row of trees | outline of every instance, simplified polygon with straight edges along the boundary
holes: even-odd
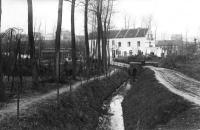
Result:
[[[113,7],[113,4],[114,0],[74,0],[68,1],[70,0],[64,0],[71,2],[71,42],[72,54],[73,78],[77,77],[76,76],[76,43],[74,17],[75,13],[75,9],[76,3],[80,3],[84,5],[84,26],[85,46],[85,54],[87,66],[88,70],[90,66],[90,57],[89,46],[88,25],[88,20],[90,14],[90,16],[94,15],[95,16],[95,20],[91,22],[93,22],[97,21],[94,32],[97,32],[97,36],[96,38],[98,47],[98,63],[100,68],[101,66],[105,72],[107,69],[107,48],[108,30],[109,30]],[[56,46],[56,73],[57,81],[59,81],[60,74],[59,69],[59,57],[60,41],[60,37],[62,22],[62,16],[63,0],[59,0],[58,16],[57,27],[55,44]]]
[[[96,0],[95,2],[91,2],[91,9],[89,9],[94,16],[92,21],[94,25],[92,30],[94,31],[92,32],[97,32],[97,36],[95,37],[97,42],[97,46],[98,62],[100,68],[104,71],[108,70],[107,69],[109,59],[106,58],[110,57],[106,55],[111,53],[109,53],[108,42],[109,34],[109,30],[111,27],[111,19],[113,12],[113,8],[114,0]]]
[[[75,8],[77,3],[81,3],[84,7],[84,26],[85,46],[85,56],[87,67],[88,70],[89,68],[91,63],[90,52],[89,53],[90,48],[89,47],[88,22],[92,15],[92,31],[97,33],[97,38],[96,36],[97,44],[98,64],[100,68],[104,71],[108,70],[107,69],[108,61],[107,56],[107,52],[109,49],[107,48],[108,44],[107,43],[109,33],[108,29],[109,31],[110,26],[114,0],[63,0],[59,0],[58,9],[58,14],[56,34],[55,45],[55,77],[56,81],[59,82],[60,80],[60,45],[61,39],[60,39],[62,23],[63,1],[67,1],[71,3],[71,41],[72,55],[71,53],[72,59],[72,73],[74,80],[76,77],[76,70],[77,66],[76,55],[76,47],[75,24],[74,20],[75,14]],[[28,35],[29,51],[31,64],[32,76],[32,88],[37,88],[39,85],[39,79],[38,66],[35,48],[35,44],[33,25],[33,7],[32,0],[27,0],[28,10]],[[2,35],[0,38],[0,100],[2,99],[1,96],[5,95],[5,89],[3,84],[2,61]],[[1,29],[1,5],[2,7],[1,0],[0,1],[0,31]]]

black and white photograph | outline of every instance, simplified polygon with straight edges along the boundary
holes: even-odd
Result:
[[[200,0],[0,0],[0,130],[200,130],[200,16],[199,12],[200,8]]]

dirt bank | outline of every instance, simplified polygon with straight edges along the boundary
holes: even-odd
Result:
[[[140,129],[147,130],[153,129],[160,125],[163,125],[167,123],[172,119],[176,117],[180,114],[188,110],[193,106],[189,102],[178,96],[172,93],[166,88],[157,81],[154,75],[154,72],[148,69],[144,69],[138,78],[138,80],[134,83],[132,83],[132,88],[128,93],[123,102],[123,107],[124,119],[125,129],[128,130]]]
[[[59,109],[57,108],[56,99],[51,99],[36,105],[29,110],[31,114],[29,115],[24,115],[20,118],[20,122],[18,124],[15,117],[14,117],[0,124],[0,129],[17,129],[44,130],[42,129],[49,130],[56,129],[63,130],[61,129],[77,130],[81,129],[82,130],[90,130],[95,129],[98,123],[98,118],[103,112],[101,108],[103,101],[113,93],[128,77],[127,73],[121,72],[120,73],[114,74],[109,78],[101,80],[97,80],[84,85],[70,95],[69,93],[64,93],[60,96],[60,100]]]

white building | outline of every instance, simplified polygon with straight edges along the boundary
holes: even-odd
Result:
[[[111,30],[109,33],[109,41],[108,39],[110,54],[111,52],[110,56],[113,58],[115,58],[123,56],[128,56],[140,54],[146,55],[153,54],[158,56],[161,57],[162,51],[162,49],[158,47],[155,46],[155,41],[152,34],[150,30],[146,28],[136,28],[138,29],[133,29],[115,30]],[[97,52],[96,48],[96,38],[94,33],[92,34],[91,32],[90,37],[89,43],[90,45],[90,54],[96,55],[95,53]]]

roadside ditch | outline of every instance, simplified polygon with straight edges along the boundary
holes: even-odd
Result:
[[[95,81],[91,82],[85,84],[76,91],[72,93],[65,93],[61,95],[60,94],[59,107],[55,99],[51,99],[44,102],[36,105],[31,108],[23,116],[22,114],[18,121],[15,116],[8,120],[1,122],[0,127],[1,130],[22,130],[26,129],[33,130],[41,130],[45,129],[48,130],[55,129],[84,130],[93,130],[97,128],[99,121],[99,117],[100,117],[108,112],[102,108],[103,102],[109,98],[124,82],[126,82],[129,77],[127,73],[123,71],[119,71],[114,74],[110,77],[105,78],[101,80],[96,79]]]

